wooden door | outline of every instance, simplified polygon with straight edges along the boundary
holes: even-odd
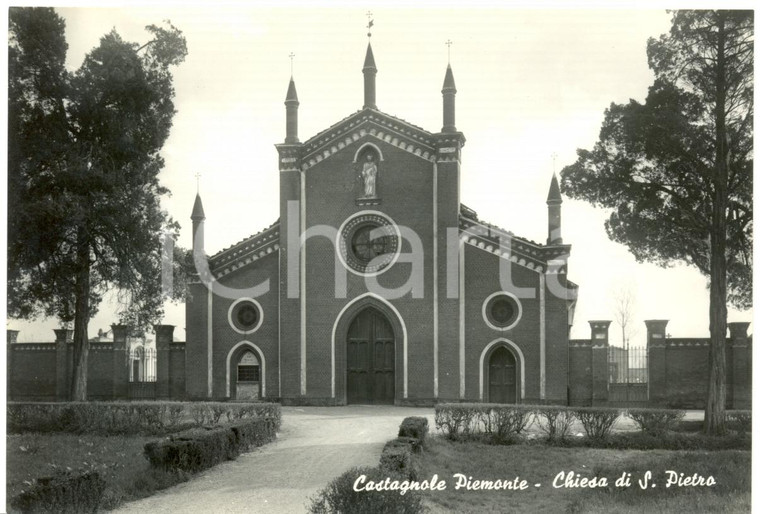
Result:
[[[394,381],[395,377],[395,340],[392,328],[386,317],[376,309],[368,308],[358,314],[349,327],[347,342],[347,402],[366,404],[393,404],[395,395]]]
[[[516,363],[513,355],[506,347],[501,346],[492,353],[489,362],[489,401],[493,403],[516,403]]]

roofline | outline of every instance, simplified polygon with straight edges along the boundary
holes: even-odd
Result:
[[[312,144],[317,144],[316,140],[333,130],[337,127],[355,116],[368,111],[387,117],[413,130],[424,134],[427,136],[432,138],[434,133],[430,132],[423,128],[374,108],[367,107],[348,115],[332,125],[306,140],[303,144],[304,147],[308,146]],[[319,145],[318,148],[320,148],[325,145]]]

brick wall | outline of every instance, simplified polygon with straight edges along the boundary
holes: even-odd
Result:
[[[650,356],[650,404],[660,406],[676,408],[704,409],[708,389],[710,338],[669,338],[665,332],[667,320],[649,320],[647,324],[647,334]],[[729,323],[729,336],[726,341],[726,408],[742,409],[751,407],[751,338],[746,337],[749,323]]]
[[[55,343],[48,342],[46,343],[20,343],[10,344],[9,360],[7,364],[9,377],[9,398],[19,400],[56,400],[56,348]]]
[[[23,401],[65,401],[69,398],[73,364],[72,330],[57,329],[55,342],[25,343],[16,342],[18,331],[8,330],[7,372],[8,399]],[[87,386],[88,400],[128,399],[128,390],[126,381],[128,369],[128,353],[123,345],[125,341],[126,327],[114,325],[116,344],[109,342],[90,342],[88,356],[88,382]],[[159,359],[167,359],[166,373],[160,372],[159,381],[165,380],[168,385],[166,394],[157,397],[180,399],[185,398],[185,344],[167,340],[168,352],[159,355]],[[157,331],[158,338],[166,336]]]
[[[707,392],[710,338],[672,338],[666,334],[667,320],[647,320],[648,376],[648,402],[649,406],[688,409],[704,409]],[[603,336],[601,340],[570,340],[569,371],[569,405],[605,405],[607,400],[606,393],[610,379],[607,360],[605,327],[600,326],[598,321],[592,321],[592,338],[596,334]],[[747,336],[748,323],[729,323],[729,336],[726,341],[726,404],[729,409],[751,409],[752,338]],[[605,345],[599,344],[604,339]]]

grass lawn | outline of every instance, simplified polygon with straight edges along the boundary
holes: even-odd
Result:
[[[155,491],[186,480],[190,475],[163,472],[152,469],[143,455],[143,447],[146,442],[157,439],[157,436],[99,436],[58,433],[46,434],[27,433],[7,436],[6,487],[7,501],[26,488],[33,479],[53,475],[58,471],[72,470],[77,471],[95,469],[107,483],[103,507],[112,508],[123,502],[148,496]]]
[[[420,459],[420,480],[429,479],[435,474],[447,483],[446,491],[425,491],[427,502],[432,512],[505,512],[598,513],[680,512],[692,514],[704,512],[750,512],[750,451],[679,451],[651,450],[647,451],[549,447],[539,444],[520,444],[509,446],[497,446],[471,442],[453,442],[434,436]],[[455,473],[460,473],[475,480],[527,480],[528,489],[523,490],[455,490]],[[609,486],[596,488],[556,488],[552,485],[559,472],[572,472],[588,479],[606,477]],[[712,476],[716,483],[712,486],[672,486],[666,489],[666,469],[689,476],[696,473],[704,477]],[[655,488],[641,489],[637,481],[644,478],[646,471],[651,471]],[[616,487],[615,482],[625,472],[631,473],[631,487]]]

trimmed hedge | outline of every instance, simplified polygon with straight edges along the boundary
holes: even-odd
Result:
[[[726,421],[729,429],[733,430],[740,434],[751,433],[752,415],[752,411],[748,410],[733,410],[729,411],[726,411]]]
[[[534,418],[540,430],[546,434],[548,440],[553,441],[564,440],[571,426],[576,420],[575,412],[563,406],[547,405],[536,407],[534,411]]]
[[[235,459],[240,453],[272,441],[276,436],[276,421],[265,418],[255,418],[238,422],[222,427],[208,429],[198,428],[175,434],[164,440],[146,443],[143,453],[153,468],[169,471],[181,470],[193,473],[209,468],[221,462]]]
[[[409,490],[401,494],[399,488],[379,491],[373,490],[354,490],[354,484],[361,475],[365,476],[364,484],[371,482],[394,482],[398,485],[409,479],[378,467],[356,467],[350,469],[333,480],[315,496],[310,499],[310,503],[307,507],[309,513],[316,514],[338,513],[343,514],[413,514],[425,512],[421,491]]]
[[[106,487],[106,481],[96,472],[92,471],[79,475],[74,475],[67,473],[62,473],[55,476],[37,479],[30,489],[17,495],[10,500],[10,504],[13,509],[25,513],[73,513],[96,512]]]
[[[281,419],[280,404],[269,403],[183,402],[144,401],[140,402],[105,402],[7,403],[8,433],[35,432],[55,432],[106,434],[162,434],[180,430],[193,426],[217,425],[221,422],[253,418],[271,419],[279,430]]]
[[[479,403],[442,403],[435,406],[435,419],[436,427],[450,439],[466,439],[474,436],[485,435],[498,442],[509,442],[517,436],[530,424],[535,406]]]
[[[144,455],[152,467],[168,471],[182,470],[193,473],[209,468],[227,460],[233,460],[243,452],[274,440],[277,432],[275,420],[261,418],[255,418],[238,422],[222,427],[208,429],[198,428],[175,434],[163,440],[150,442],[145,445]]]
[[[381,454],[379,466],[380,468],[409,480],[416,480],[418,477],[418,470],[412,455],[421,451],[421,440],[410,437],[398,437],[397,439],[391,440],[386,443]]]
[[[615,423],[621,414],[621,410],[616,408],[594,407],[588,407],[586,408],[572,408],[573,412],[582,425],[588,437],[595,440],[605,440],[609,435]]]
[[[649,433],[653,435],[659,435],[675,429],[684,417],[686,411],[671,409],[661,409],[639,408],[637,409],[628,409],[625,414],[636,423],[641,431]]]
[[[405,417],[399,428],[398,437],[411,437],[419,440],[420,444],[424,446],[426,437],[428,433],[428,419],[424,417],[413,417]]]

